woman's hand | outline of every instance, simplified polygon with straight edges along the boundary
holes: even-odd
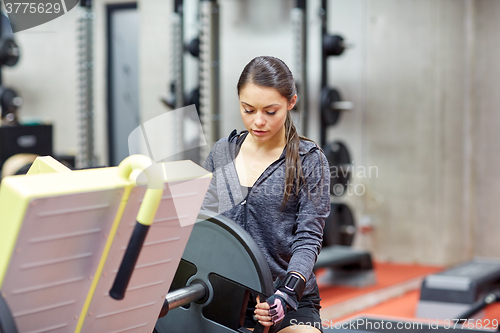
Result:
[[[272,326],[273,324],[271,316],[269,314],[270,305],[266,302],[260,302],[260,298],[261,297],[257,296],[257,301],[256,308],[254,312],[255,317],[259,322],[262,325],[267,327],[268,326]]]
[[[296,272],[290,272],[278,284],[276,292],[272,295],[264,302],[260,302],[260,297],[257,295],[257,301],[256,308],[254,312],[255,318],[264,326],[271,326],[282,321],[289,310],[293,310],[297,311],[299,304],[299,300],[303,293],[305,286],[305,280],[302,275]]]

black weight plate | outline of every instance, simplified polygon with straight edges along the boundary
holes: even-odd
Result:
[[[337,196],[342,196],[347,191],[347,187],[351,178],[352,163],[348,149],[341,141],[336,141],[326,145],[324,149],[325,156],[326,156],[330,166],[330,194]]]
[[[228,218],[207,212],[200,212],[183,255],[182,259],[196,266],[196,272],[188,279],[187,284],[194,280],[200,280],[207,284],[211,294],[204,304],[193,303],[188,307],[182,307],[168,311],[167,315],[157,321],[155,331],[159,333],[203,332],[207,333],[216,332],[235,332],[234,328],[226,327],[227,323],[214,321],[210,319],[214,311],[208,309],[215,306],[211,303],[221,297],[213,296],[213,290],[221,287],[212,286],[212,281],[217,280],[217,284],[224,284],[227,279],[227,286],[237,291],[235,297],[241,300],[245,299],[245,290],[256,292],[268,296],[274,292],[272,276],[265,258],[255,242],[244,229]],[[235,314],[230,314],[226,312],[225,316],[240,316],[241,307],[235,307]],[[176,276],[182,276],[191,275],[194,269],[187,274],[176,273]],[[173,282],[180,287],[182,283]],[[213,278],[215,276],[222,277],[222,279]]]
[[[325,224],[323,240],[323,247],[338,245],[351,246],[355,236],[356,230],[355,221],[351,210],[347,205],[340,203],[331,203],[331,211],[330,216],[326,219]]]
[[[200,49],[200,41],[199,37],[195,37],[197,38],[192,39],[186,47],[186,48],[193,57],[197,58],[199,57]]]
[[[200,116],[200,88],[199,86],[195,88],[185,97],[185,104],[186,106],[194,104],[196,108],[198,116],[198,119],[194,119],[192,120],[198,121]]]
[[[2,297],[0,292],[0,333],[16,333],[18,332],[13,318],[8,306]]]
[[[10,39],[2,39],[0,42],[2,44],[0,48],[0,61],[1,65],[12,66],[16,65],[19,60],[19,49],[17,45],[14,40]]]
[[[326,56],[338,56],[342,54],[344,52],[345,48],[344,41],[343,37],[342,37],[338,35],[334,35],[324,34],[323,37],[323,48]]]
[[[1,117],[3,118],[9,113],[15,113],[18,108],[18,105],[14,102],[16,97],[18,97],[17,93],[13,90],[12,89],[0,86],[0,93]]]
[[[332,108],[332,103],[341,101],[341,97],[339,91],[326,86],[322,88],[321,95],[320,99],[321,111],[323,126],[330,126],[336,124],[340,118],[341,111]]]
[[[186,286],[188,281],[192,276],[196,274],[197,270],[195,265],[184,260],[181,260],[178,267],[175,275],[171,285],[170,286],[169,292],[172,291],[179,289]]]

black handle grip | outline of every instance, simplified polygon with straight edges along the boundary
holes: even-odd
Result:
[[[136,222],[134,229],[119,269],[112,287],[109,293],[111,297],[117,300],[120,300],[124,298],[126,290],[132,274],[138,258],[149,229],[149,226]]]
[[[258,322],[257,322],[255,327],[253,331],[253,333],[267,333],[269,329],[269,327],[264,326]]]
[[[264,326],[257,321],[253,331],[253,333],[268,333],[270,329],[270,327],[266,326]],[[265,302],[265,298],[266,299],[269,297],[262,294],[259,294],[259,298],[260,302]]]

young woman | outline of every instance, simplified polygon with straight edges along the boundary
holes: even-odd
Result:
[[[255,58],[244,68],[237,85],[242,120],[247,130],[238,134],[234,130],[229,137],[217,141],[205,162],[205,168],[213,173],[213,178],[202,207],[229,217],[246,229],[258,244],[267,260],[276,284],[276,293],[263,302],[258,299],[251,319],[258,321],[265,326],[272,326],[272,332],[317,332],[321,330],[319,294],[315,277],[312,271],[321,247],[324,223],[330,212],[329,181],[329,167],[325,156],[314,142],[298,135],[290,114],[297,100],[296,88],[292,74],[284,62],[274,57],[263,56]],[[252,327],[256,324],[247,319],[245,326]]]

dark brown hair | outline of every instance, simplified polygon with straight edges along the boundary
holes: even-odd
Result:
[[[277,58],[269,56],[259,56],[250,61],[245,67],[239,79],[237,86],[238,96],[245,85],[252,83],[259,86],[274,88],[289,101],[290,101],[297,92],[295,82],[292,73],[284,62]],[[285,189],[282,204],[282,209],[289,199],[291,192],[288,188],[294,188],[297,196],[303,183],[304,185],[304,176],[299,155],[299,151],[300,139],[312,141],[304,137],[299,136],[295,127],[289,110],[287,110],[287,114],[285,122],[286,149],[285,162],[286,171],[285,178]]]

